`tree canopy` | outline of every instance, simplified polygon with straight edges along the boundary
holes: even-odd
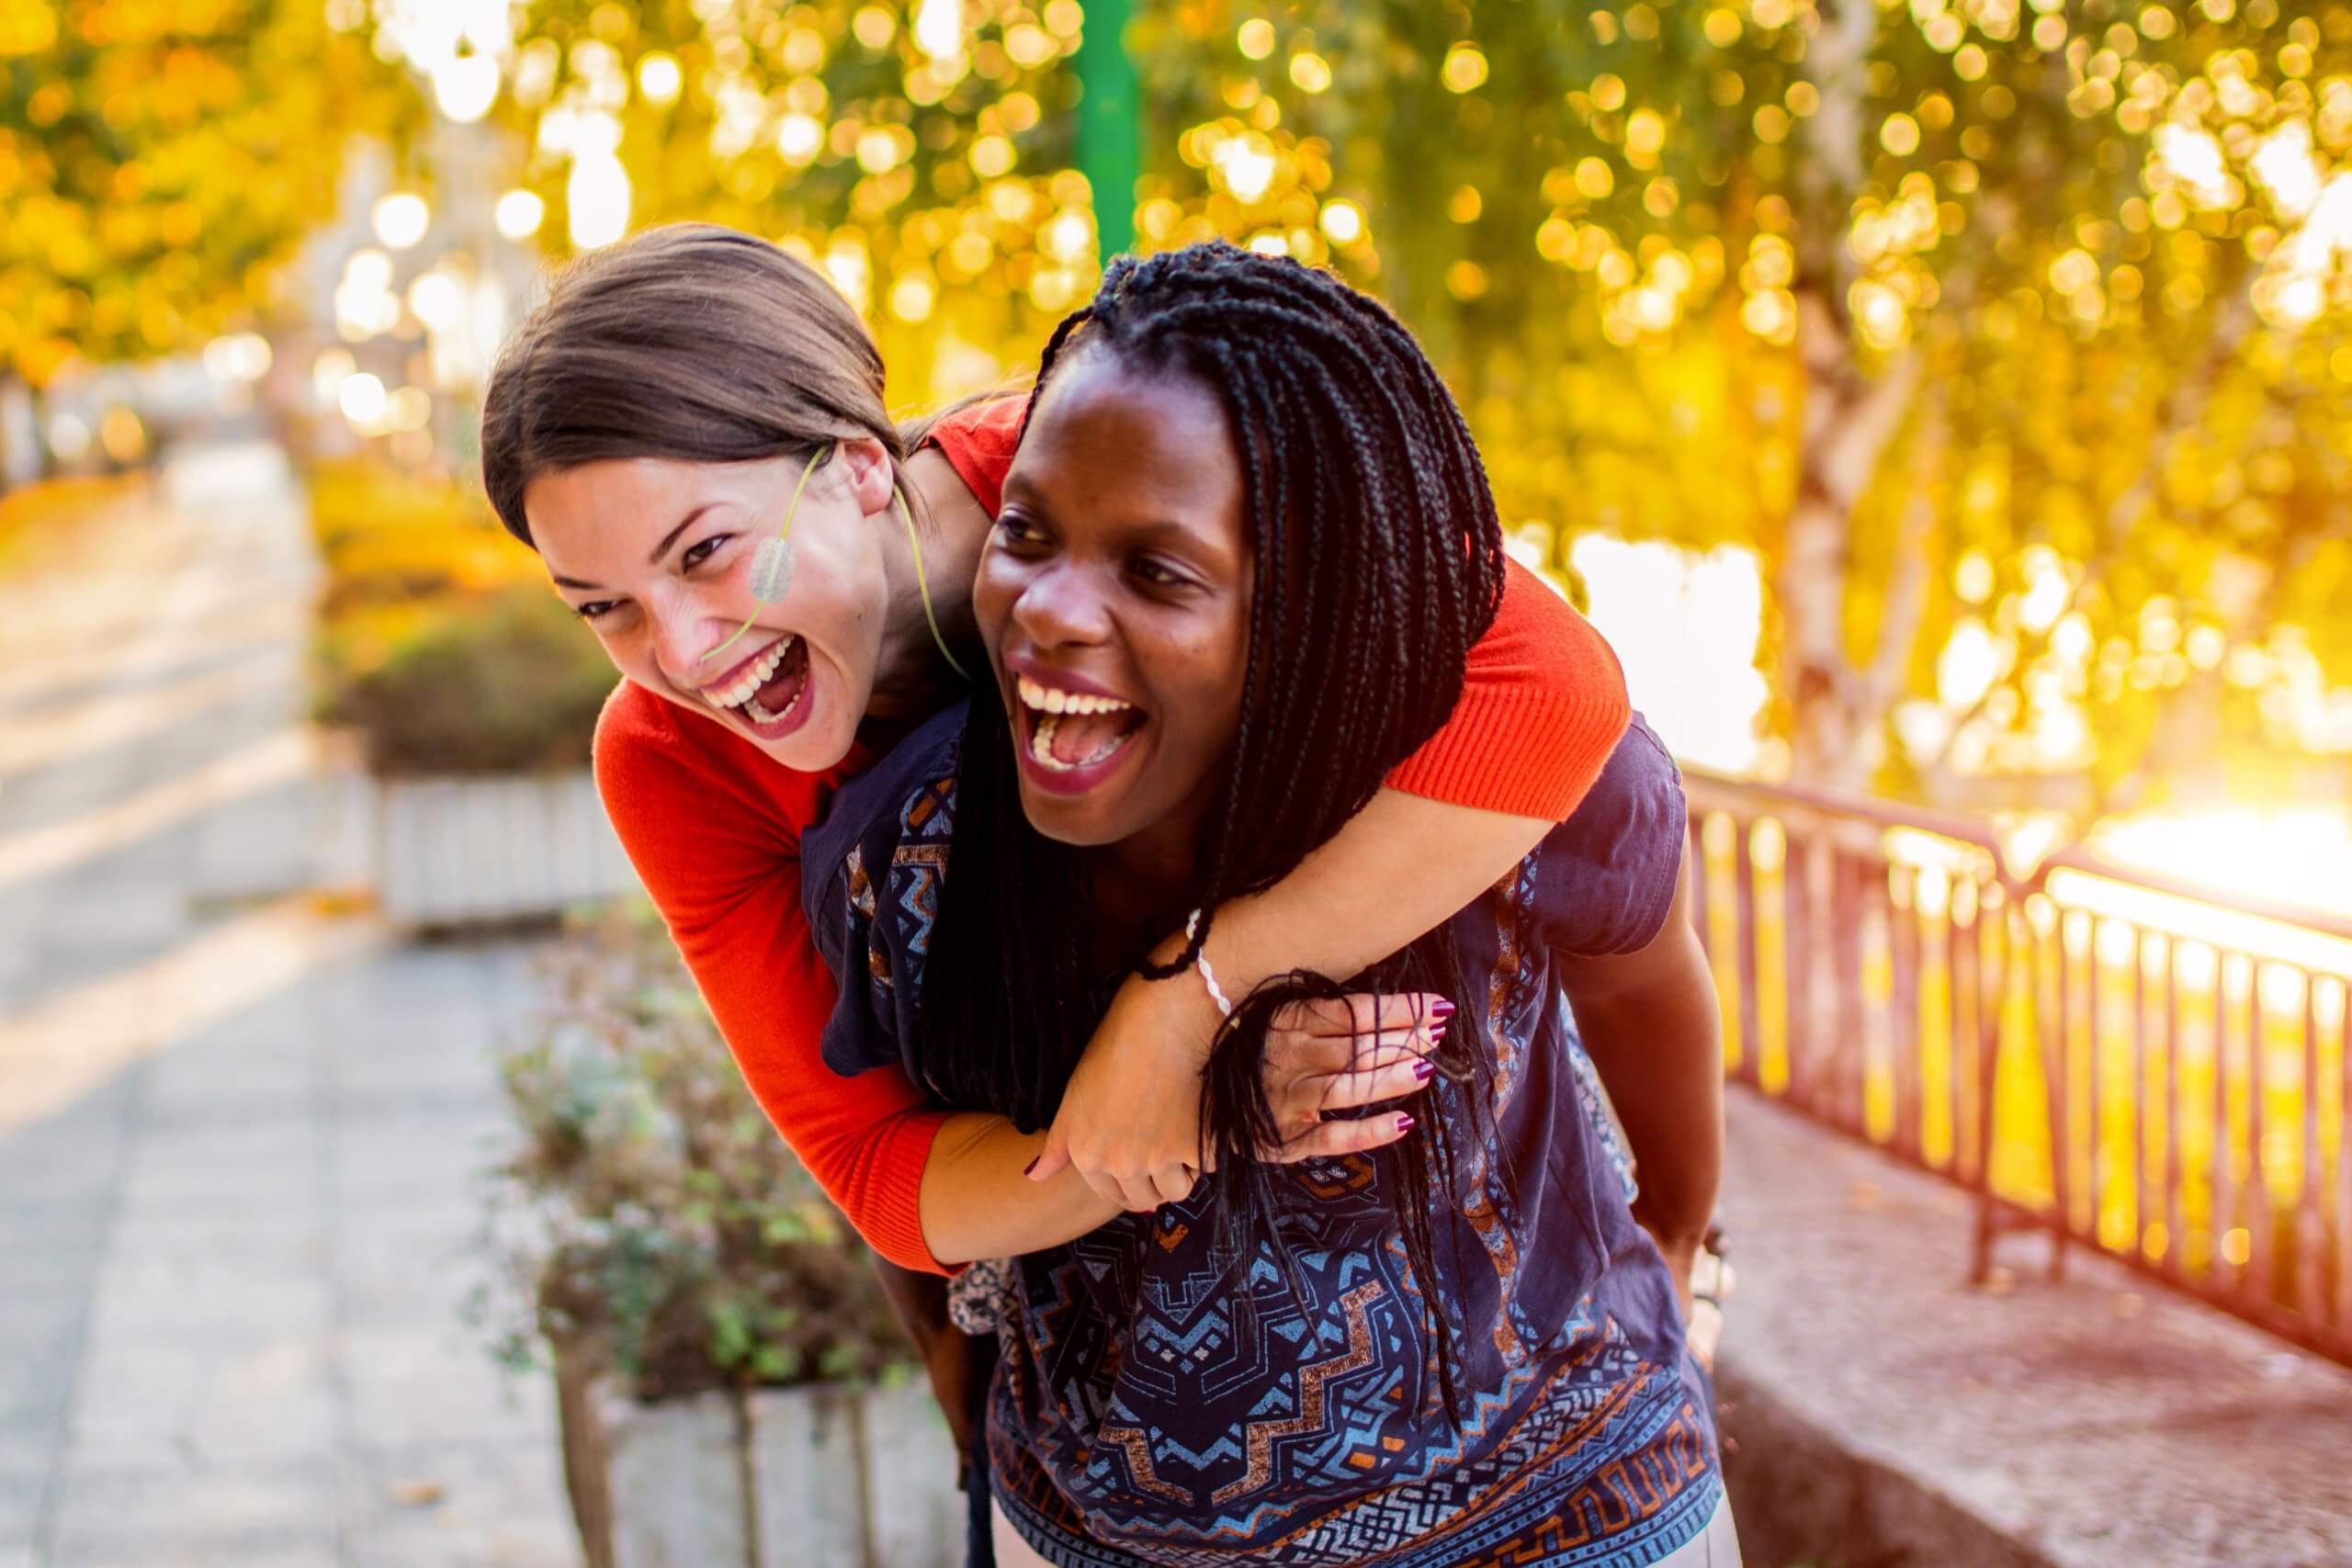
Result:
[[[379,62],[406,58],[448,114],[507,125],[554,251],[673,217],[707,218],[773,236],[820,264],[876,323],[902,405],[915,408],[1024,369],[1050,323],[1094,287],[1096,202],[1128,200],[1145,248],[1218,235],[1341,269],[1387,298],[1428,343],[1469,410],[1521,548],[1567,576],[1566,542],[1593,534],[1751,549],[1770,594],[1762,657],[1782,759],[1807,776],[1945,794],[1988,775],[2071,774],[2113,799],[2221,758],[2352,754],[2352,621],[2335,613],[2352,570],[2352,6],[2344,0],[1644,0],[1603,6],[1561,0],[1171,0],[1134,6],[1124,40],[1141,75],[1144,174],[1135,192],[1094,192],[1077,171],[1081,0],[547,0],[526,10],[349,0],[74,0],[0,21],[0,350],[37,382],[68,353],[151,353],[228,321],[330,189],[335,128],[387,117]]]
[[[39,0],[0,8],[0,365],[40,387],[73,359],[142,359],[194,346],[230,326],[254,319],[270,301],[274,270],[334,204],[344,144],[353,130],[388,130],[416,112],[413,103],[357,40],[334,33],[316,0]]]

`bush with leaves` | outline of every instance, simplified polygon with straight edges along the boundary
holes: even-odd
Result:
[[[316,717],[357,730],[370,770],[380,775],[498,773],[570,769],[587,765],[597,715],[616,677],[593,637],[550,592],[537,560],[499,528],[478,491],[358,459],[320,463],[309,476],[312,532],[326,569],[313,652]]]
[[[507,1256],[518,1298],[497,1341],[509,1365],[533,1365],[543,1344],[615,1369],[636,1396],[649,1400],[711,1390],[876,1377],[906,1365],[911,1356],[863,1245],[771,1126],[745,1087],[656,915],[641,903],[628,903],[570,934],[548,958],[548,998],[527,1040],[502,1063],[506,1097],[523,1140],[500,1170],[500,1234],[522,1236]]]
[[[568,610],[541,586],[517,585],[491,594],[453,596],[384,609],[330,625],[319,646],[318,664],[325,678],[318,716],[358,730],[370,770],[379,775],[506,773],[560,770],[587,765],[597,714],[616,680],[611,666]]]

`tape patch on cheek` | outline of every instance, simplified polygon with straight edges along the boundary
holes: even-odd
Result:
[[[762,541],[755,551],[749,574],[749,585],[754,600],[761,604],[773,604],[780,602],[786,596],[794,570],[794,558],[790,542],[783,537]]]

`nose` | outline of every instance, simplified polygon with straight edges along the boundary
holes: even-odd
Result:
[[[1012,618],[1021,630],[1040,648],[1095,645],[1106,640],[1110,634],[1110,617],[1106,597],[1093,571],[1084,565],[1058,560],[1041,567],[1023,588],[1012,606]]]
[[[673,686],[691,691],[713,680],[724,671],[731,657],[751,650],[747,643],[741,643],[728,654],[713,659],[707,656],[725,643],[739,624],[707,613],[700,606],[690,602],[667,604],[648,613],[653,658],[663,677]]]

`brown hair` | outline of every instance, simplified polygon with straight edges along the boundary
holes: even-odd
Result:
[[[857,314],[822,275],[762,238],[714,224],[676,223],[655,228],[581,257],[553,278],[549,292],[503,347],[485,396],[481,424],[482,478],[489,500],[509,532],[531,544],[522,500],[530,482],[546,474],[596,461],[646,457],[724,464],[796,455],[840,438],[872,437],[899,464],[910,451],[906,436],[887,414],[882,356]]]

